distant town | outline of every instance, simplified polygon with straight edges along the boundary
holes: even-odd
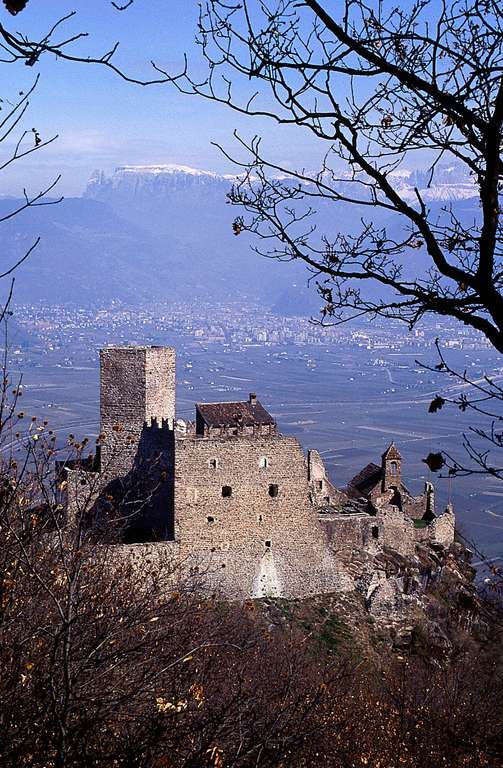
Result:
[[[431,349],[438,336],[446,349],[481,350],[489,348],[489,341],[470,328],[464,328],[452,321],[427,320],[411,331],[402,323],[379,320],[362,320],[336,325],[323,325],[308,317],[275,315],[256,304],[244,302],[193,304],[174,302],[165,305],[126,307],[120,302],[112,302],[109,306],[90,309],[68,305],[23,304],[15,306],[14,317],[18,332],[13,334],[9,353],[26,365],[35,364],[40,355],[56,352],[61,354],[61,363],[67,366],[97,361],[97,349],[109,343],[164,343],[218,345],[234,350],[252,345],[279,345],[356,347],[377,351],[419,351]]]

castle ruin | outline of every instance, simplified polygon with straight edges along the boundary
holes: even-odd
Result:
[[[75,515],[84,498],[104,520],[112,500],[121,497],[131,510],[126,543],[120,546],[121,555],[131,556],[141,566],[141,558],[166,550],[182,562],[206,566],[212,585],[230,598],[271,596],[300,597],[346,589],[360,552],[377,553],[387,548],[412,557],[418,544],[431,541],[448,547],[454,539],[455,516],[450,505],[440,516],[435,512],[434,489],[428,482],[422,495],[413,497],[402,480],[402,457],[393,442],[384,453],[380,464],[369,464],[341,490],[333,485],[317,450],[304,453],[296,438],[281,434],[275,421],[252,392],[246,402],[197,403],[194,422],[176,420],[175,381],[175,350],[167,347],[111,346],[100,351],[100,400],[101,434],[96,455],[85,461],[65,464],[65,502],[69,517]]]

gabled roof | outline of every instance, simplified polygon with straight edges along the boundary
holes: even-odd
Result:
[[[382,455],[383,460],[390,459],[396,459],[400,460],[402,457],[395,445],[393,441]]]
[[[252,426],[257,424],[272,425],[276,424],[273,418],[256,398],[253,402],[235,402],[213,403],[202,403],[196,404],[196,409],[198,414],[209,427],[226,426]]]
[[[348,484],[348,489],[359,492],[357,493],[363,496],[369,493],[382,479],[382,468],[374,463],[371,462],[362,469],[357,475],[352,478]]]

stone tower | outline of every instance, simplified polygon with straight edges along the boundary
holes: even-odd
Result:
[[[401,481],[401,456],[393,441],[382,455],[382,493],[392,488],[400,489]]]
[[[122,469],[127,472],[129,463],[128,455],[137,447],[145,427],[150,427],[152,423],[172,429],[175,417],[175,350],[169,347],[151,346],[111,346],[100,351],[100,379],[101,383],[100,402],[101,432],[105,437],[102,452],[102,459],[111,458],[112,449],[114,453],[113,465],[117,465],[118,461],[122,462]]]

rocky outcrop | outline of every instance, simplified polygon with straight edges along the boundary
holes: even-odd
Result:
[[[376,554],[361,551],[356,558],[354,552],[347,566],[354,581],[355,593],[360,596],[359,610],[353,612],[355,631],[359,631],[363,615],[376,629],[388,644],[399,650],[425,645],[431,653],[446,653],[453,648],[453,627],[457,636],[484,635],[488,630],[482,602],[474,582],[475,570],[470,564],[471,553],[458,542],[445,547],[438,543],[417,544],[415,556],[405,556],[388,548]]]

